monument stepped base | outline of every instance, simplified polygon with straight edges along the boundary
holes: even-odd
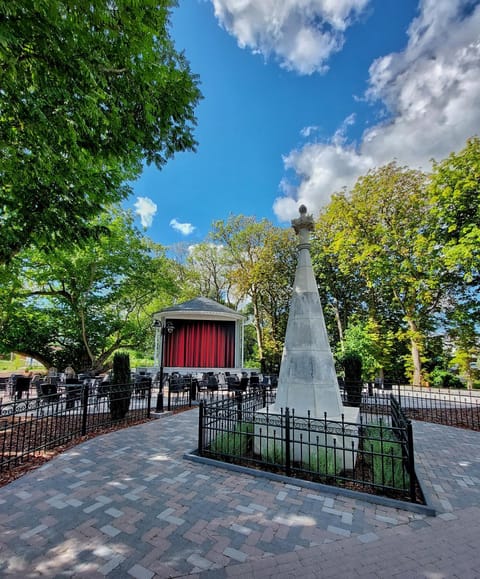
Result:
[[[322,417],[300,417],[290,418],[290,460],[303,464],[308,468],[314,467],[320,457],[328,457],[328,463],[335,466],[336,475],[343,470],[351,470],[355,465],[359,437],[358,436],[359,408],[344,407],[343,421],[341,416],[328,416],[326,420]],[[285,417],[274,404],[264,409],[257,411],[254,416],[254,453],[261,456],[264,461],[279,463],[284,462],[286,438]]]

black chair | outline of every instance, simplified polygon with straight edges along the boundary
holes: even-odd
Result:
[[[229,376],[226,376],[227,390],[231,392],[232,391],[237,391],[240,383],[239,379],[235,376],[231,375],[227,375]]]
[[[169,384],[169,391],[173,393],[178,393],[184,391],[186,388],[185,380],[183,377],[179,376],[177,377],[172,377]]]
[[[249,378],[246,376],[242,376],[242,377],[238,386],[238,391],[241,392],[246,392],[248,387],[249,382]]]
[[[110,390],[111,384],[109,380],[102,380],[101,382],[97,384],[96,391],[96,395],[97,399],[99,398],[108,396]]]
[[[21,399],[23,394],[23,392],[28,392],[30,388],[30,383],[31,379],[29,377],[21,376],[17,376],[16,379],[14,386],[14,391],[16,399]]]
[[[218,380],[215,376],[215,375],[209,373],[207,379],[207,391],[218,391]]]
[[[152,379],[148,376],[144,375],[140,375],[140,376],[135,382],[135,394],[141,398],[145,398],[147,390],[151,387],[152,383]]]
[[[203,373],[201,378],[197,381],[198,385],[198,393],[207,389],[207,375],[204,373]]]
[[[58,402],[60,395],[57,390],[56,384],[52,384],[48,382],[38,383],[37,389],[37,393],[43,402]]]
[[[65,380],[66,396],[66,408],[71,409],[75,407],[75,402],[81,399],[83,383],[79,383],[77,378],[68,378]]]
[[[259,387],[260,382],[259,377],[257,374],[253,374],[253,372],[250,377],[250,386],[254,387]]]

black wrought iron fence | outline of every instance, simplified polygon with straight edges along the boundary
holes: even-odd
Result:
[[[401,406],[399,400],[397,400],[393,394],[390,398],[391,416],[393,432],[400,442],[404,464],[409,475],[410,489],[412,495],[415,491],[415,460],[412,425],[410,420],[407,417],[404,410]]]
[[[151,390],[150,386],[139,389],[132,384],[118,385],[103,385],[99,388],[94,388],[87,384],[78,384],[73,387],[66,388],[56,393],[33,398],[22,399],[0,406],[0,471],[25,462],[40,452],[52,449],[94,431],[108,426],[123,425],[149,417],[151,408]]]
[[[214,388],[210,388],[201,384],[201,382],[191,377],[182,376],[180,377],[166,380],[163,388],[159,390],[159,400],[157,403],[157,409],[162,412],[166,410],[174,412],[197,405],[202,401],[208,403],[226,400],[233,400],[242,392],[233,389],[221,388],[218,385]],[[270,404],[274,401],[276,390],[267,388],[259,384],[248,388],[248,393],[253,394],[263,400],[263,404],[266,404],[268,399]]]
[[[167,387],[167,394],[166,398],[167,402],[166,407],[168,411],[174,411],[182,408],[191,407],[195,399],[195,396],[192,392],[192,385],[190,381],[189,382],[185,381],[180,384],[175,384],[169,383]]]
[[[277,413],[270,412],[261,394],[252,393],[209,403],[201,402],[199,416],[198,453],[202,456],[328,484],[392,496],[413,502],[423,502],[415,475],[413,457],[413,435],[407,419],[403,422],[397,418],[387,419],[378,414],[373,421],[366,421],[361,414],[359,423],[350,423],[342,419],[332,420],[326,415],[322,418],[313,418],[309,415],[300,417],[287,408]]]
[[[476,431],[480,430],[480,391],[472,390],[443,389],[398,385],[394,385],[390,391],[375,390],[372,396],[363,395],[362,408],[367,408],[369,404],[373,408],[380,408],[390,404],[390,394],[393,392],[400,405],[408,418],[412,420],[420,420],[450,426],[466,428]]]

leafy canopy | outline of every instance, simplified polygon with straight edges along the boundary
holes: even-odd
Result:
[[[449,157],[438,163],[434,163],[433,172],[429,188],[429,193],[432,209],[432,218],[434,237],[437,247],[441,247],[442,254],[447,268],[465,282],[477,286],[480,280],[480,138],[474,137],[468,141],[465,148],[458,153],[452,153]]]
[[[86,238],[93,233],[89,219],[105,207],[126,197],[131,190],[124,182],[140,176],[143,162],[161,167],[175,152],[194,149],[194,108],[201,96],[194,76],[182,54],[176,52],[168,31],[170,11],[175,2],[170,0],[115,0],[10,0],[0,4],[0,263],[8,262],[13,255],[32,244],[47,250]]]
[[[121,349],[141,349],[146,351],[152,346],[151,313],[157,309],[162,296],[171,296],[176,290],[171,268],[162,248],[153,244],[133,227],[131,217],[126,213],[112,212],[94,220],[109,232],[100,236],[98,240],[88,240],[81,248],[66,250],[61,248],[47,255],[37,250],[25,251],[13,261],[10,270],[18,263],[20,284],[12,285],[9,293],[5,290],[0,296],[5,307],[5,314],[0,327],[0,350],[21,352],[35,358],[48,366],[63,367],[68,364],[77,369],[103,369],[113,353]]]

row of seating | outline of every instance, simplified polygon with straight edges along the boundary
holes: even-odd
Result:
[[[175,373],[167,377],[169,386],[171,392],[177,392],[191,388],[198,392],[203,391],[216,391],[226,389],[229,391],[245,392],[250,388],[276,388],[278,381],[277,376],[263,376],[261,381],[259,375],[252,372],[250,376],[245,373],[240,377],[226,372],[224,380],[219,379],[219,376],[212,373],[203,374],[199,379],[189,374],[183,375]]]

